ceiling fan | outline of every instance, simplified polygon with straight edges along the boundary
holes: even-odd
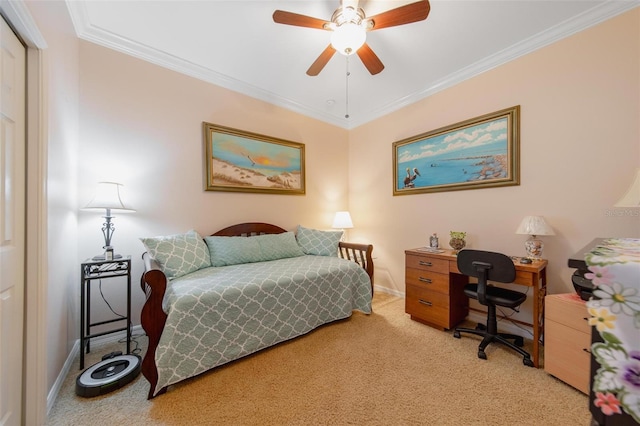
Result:
[[[342,0],[340,5],[334,12],[329,22],[321,19],[286,11],[276,10],[273,14],[273,19],[275,23],[332,31],[331,42],[313,63],[306,73],[310,76],[317,76],[337,51],[347,56],[356,53],[370,73],[374,75],[382,71],[384,66],[378,57],[366,42],[366,32],[425,20],[430,12],[430,5],[428,0],[422,0],[389,10],[370,17],[366,17],[364,10],[358,7],[358,0]]]

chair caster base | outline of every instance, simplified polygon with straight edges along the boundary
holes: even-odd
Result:
[[[485,352],[481,350],[479,350],[478,353],[478,358],[486,360],[487,358],[487,356]]]
[[[523,360],[523,364],[526,366],[530,367],[534,367],[534,363],[533,362],[530,358],[526,357]]]
[[[524,345],[524,339],[521,337],[514,339],[514,344],[519,347],[523,347]]]
[[[478,323],[475,328],[477,330],[482,331],[486,331],[487,329],[487,328],[484,324]]]
[[[454,331],[453,336],[458,339],[462,338],[461,337],[461,335],[459,331]]]

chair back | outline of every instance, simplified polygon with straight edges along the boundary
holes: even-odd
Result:
[[[489,305],[490,303],[487,299],[487,289],[488,281],[495,281],[505,283],[510,283],[515,280],[516,272],[515,266],[511,258],[503,254],[494,252],[467,249],[459,252],[457,256],[457,266],[461,273],[468,276],[476,277],[478,280],[476,293],[478,302],[484,305]]]
[[[477,250],[466,249],[459,252],[457,258],[457,265],[462,274],[475,277],[479,279],[483,278],[487,280],[505,283],[510,283],[514,281],[516,276],[516,271],[515,266],[511,258],[501,253]]]

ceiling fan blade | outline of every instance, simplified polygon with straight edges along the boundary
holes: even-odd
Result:
[[[384,68],[384,66],[378,57],[366,43],[358,49],[356,53],[370,73],[373,75],[380,73]]]
[[[273,14],[273,20],[277,23],[295,26],[312,28],[319,29],[329,29],[326,25],[330,24],[330,22],[324,20],[290,12],[280,10],[276,10]]]
[[[317,76],[322,70],[335,53],[337,51],[329,44],[325,50],[323,51],[306,72],[308,76]]]
[[[426,19],[430,11],[430,5],[428,0],[422,0],[410,4],[386,11],[368,18],[365,20],[367,23],[370,31],[421,21]]]

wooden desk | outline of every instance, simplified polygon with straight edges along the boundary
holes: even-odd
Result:
[[[415,320],[440,329],[451,329],[465,318],[469,313],[468,300],[462,289],[468,282],[468,277],[461,274],[457,267],[457,257],[452,250],[446,250],[442,253],[432,253],[419,249],[405,250],[405,282],[406,288],[405,311]],[[513,261],[516,268],[516,284],[533,287],[533,311],[532,315],[533,341],[533,349],[532,358],[535,366],[539,367],[540,340],[542,336],[544,316],[544,300],[546,293],[546,260],[538,260],[530,264],[521,264],[518,259]]]

